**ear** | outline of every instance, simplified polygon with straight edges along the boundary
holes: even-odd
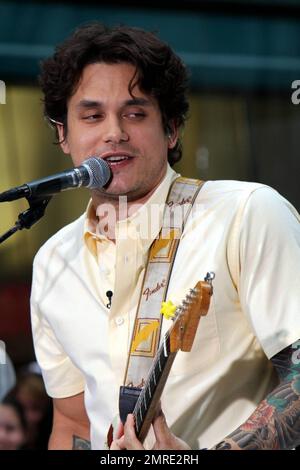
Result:
[[[170,149],[174,148],[178,140],[179,135],[179,131],[177,126],[176,126],[175,122],[172,122],[168,134],[168,148]]]
[[[62,123],[60,123],[56,122],[56,125],[59,137],[60,145],[61,148],[65,154],[70,154],[70,150],[69,145],[67,139],[64,138],[64,127]]]

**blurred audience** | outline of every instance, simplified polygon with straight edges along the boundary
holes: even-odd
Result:
[[[35,372],[23,372],[18,378],[16,385],[10,394],[20,403],[23,408],[27,425],[26,442],[23,448],[30,449],[47,449],[50,434],[52,426],[52,405],[50,399],[46,393],[43,380],[41,375]]]
[[[0,340],[0,357],[4,359],[3,361],[0,361],[0,402],[5,395],[13,388],[16,382],[16,376],[14,368],[12,363],[7,353],[6,352],[2,342]]]
[[[46,393],[43,380],[37,363],[35,362],[29,364],[18,371],[17,380],[12,363],[6,354],[6,364],[0,364],[0,450],[33,449],[31,450],[47,449],[52,426],[52,402]]]
[[[18,401],[12,397],[6,397],[0,404],[0,450],[18,450],[24,447],[26,439],[27,428],[25,416],[24,411],[22,407]]]

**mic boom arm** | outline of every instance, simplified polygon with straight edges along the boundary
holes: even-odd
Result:
[[[28,209],[19,214],[18,219],[13,227],[3,234],[0,238],[0,244],[15,233],[16,231],[24,229],[24,228],[29,229],[39,220],[41,219],[45,212],[47,206],[52,197],[50,196],[46,198],[34,199],[27,198],[29,205]]]
[[[14,226],[0,237],[0,244],[17,231],[25,228],[29,229],[35,223],[44,215],[47,206],[53,195],[67,189],[76,188],[82,186],[92,189],[102,188],[106,185],[111,177],[111,171],[108,164],[100,158],[91,157],[83,162],[81,166],[50,176],[36,180],[8,190],[0,194],[0,202],[12,201],[24,197],[28,200],[30,207],[25,211],[19,214],[18,219]]]

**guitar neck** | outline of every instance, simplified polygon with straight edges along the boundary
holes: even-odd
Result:
[[[141,392],[137,401],[133,412],[135,419],[136,434],[140,441],[143,442],[147,434],[153,419],[164,387],[174,360],[176,356],[176,352],[170,352],[170,337],[168,333],[164,338],[164,340],[159,349],[148,376],[148,378]]]

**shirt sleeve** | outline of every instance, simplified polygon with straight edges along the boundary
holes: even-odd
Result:
[[[240,275],[238,288],[242,307],[248,318],[255,335],[269,358],[274,355],[300,338],[300,232],[299,215],[291,204],[271,188],[262,186],[251,193],[245,205],[240,227],[239,256]]]
[[[37,360],[42,372],[46,390],[49,396],[56,398],[64,398],[78,394],[84,390],[85,382],[83,375],[66,354],[62,346],[57,339],[51,327],[40,310],[38,300],[41,294],[43,270],[39,268],[35,259],[33,270],[33,276],[31,298],[31,320],[35,352]]]
[[[16,382],[16,377],[14,367],[7,353],[6,353],[4,344],[0,339],[0,402],[4,397],[14,386]]]

